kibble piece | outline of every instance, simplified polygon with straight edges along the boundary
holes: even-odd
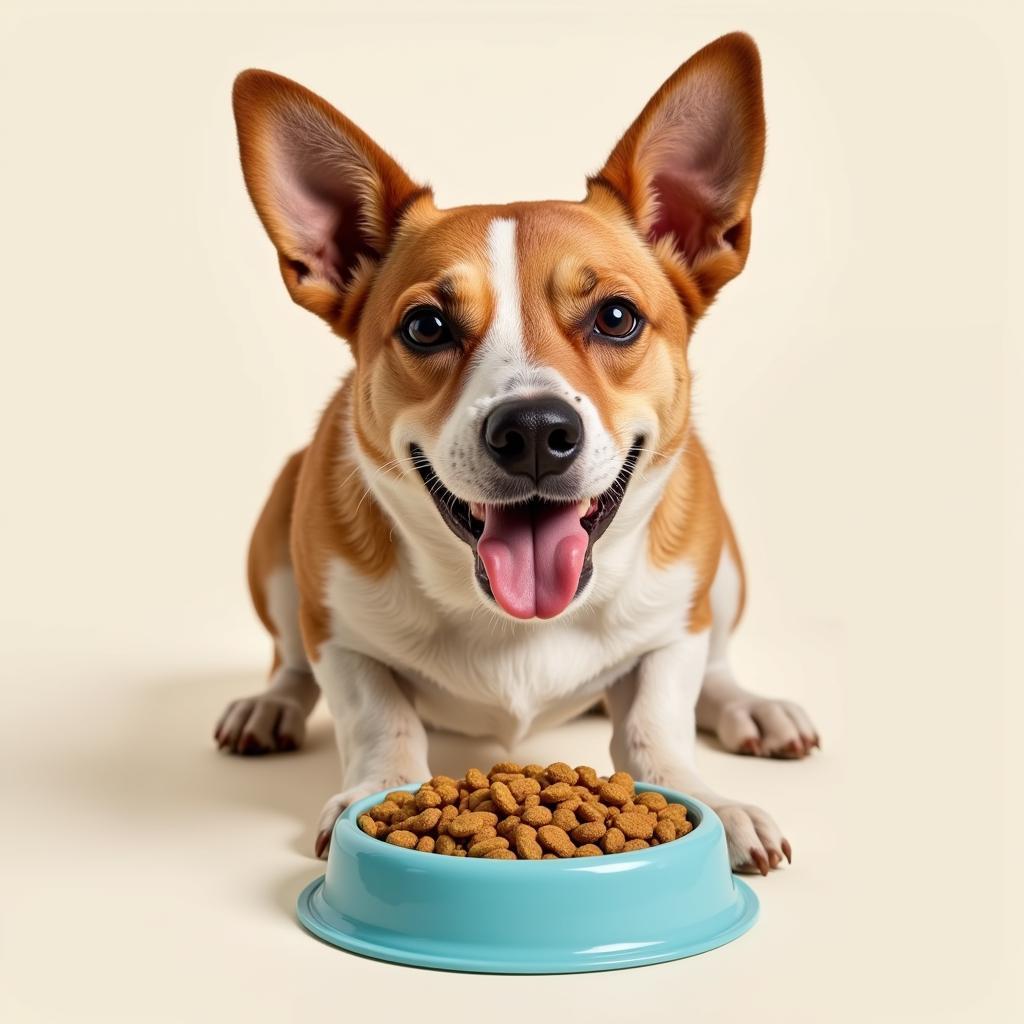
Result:
[[[429,785],[439,792],[442,787],[454,787],[457,792],[458,786],[458,780],[446,775],[436,775],[430,779]]]
[[[518,816],[513,814],[499,821],[496,827],[496,833],[507,838],[513,838],[522,819]]]
[[[497,815],[487,812],[467,812],[459,813],[448,825],[448,833],[456,838],[465,838],[474,834],[484,827],[497,825]]]
[[[575,857],[602,856],[603,852],[600,847],[592,843],[588,843],[577,848],[574,854]]]
[[[537,838],[543,848],[561,857],[572,857],[575,852],[575,846],[567,833],[555,824],[542,826],[538,829]]]
[[[508,785],[500,781],[493,781],[491,785],[491,798],[498,811],[505,815],[513,815],[519,810],[519,802],[512,793]]]
[[[459,802],[460,796],[457,785],[445,783],[437,786],[435,790],[444,805],[453,805]]]
[[[470,810],[476,810],[481,803],[491,799],[491,792],[489,784],[483,788],[474,790],[469,797],[468,802]]]
[[[516,850],[520,858],[528,860],[542,859],[543,851],[537,840],[535,831],[528,826],[520,826],[515,837]]]
[[[626,842],[621,852],[631,852],[649,848],[649,844],[645,839],[635,838],[636,839],[631,839]]]
[[[440,820],[442,812],[438,807],[430,807],[401,821],[404,830],[420,834],[428,832],[435,828]]]
[[[497,849],[491,851],[484,855],[484,859],[493,859],[516,860],[518,859],[515,853],[509,849]]]
[[[616,827],[610,827],[602,838],[601,845],[605,853],[610,854],[621,852],[625,845],[625,838],[623,832]]]
[[[420,811],[430,808],[439,807],[443,802],[442,798],[435,790],[422,789],[415,795],[415,804]]]
[[[548,804],[556,804],[567,799],[573,795],[571,787],[568,783],[559,782],[547,786],[539,792],[541,802]]]
[[[450,855],[454,853],[457,847],[455,840],[450,836],[446,834],[438,837],[435,842],[434,851],[436,854]]]
[[[567,810],[575,812],[582,802],[578,796],[574,795],[562,801],[557,804],[557,808],[563,810]]]
[[[387,843],[408,849],[412,849],[417,845],[418,839],[417,835],[411,831],[403,830],[397,830],[389,833],[386,839]]]
[[[511,781],[507,784],[512,795],[518,802],[522,802],[527,796],[539,794],[541,787],[540,783],[535,779],[522,777]]]
[[[580,824],[571,831],[571,837],[576,844],[592,844],[597,842],[607,831],[602,821],[592,821]]]
[[[655,819],[653,815],[633,813],[620,813],[615,820],[615,824],[623,833],[627,839],[648,839],[654,834]]]
[[[494,775],[503,773],[512,774],[522,774],[523,768],[515,762],[506,761],[496,763],[488,774],[492,779]]]
[[[656,815],[658,819],[666,819],[670,820],[676,825],[677,829],[682,827],[682,823],[686,821],[686,810],[682,805],[676,804],[669,804],[664,808],[657,811]]]
[[[471,844],[468,848],[468,853],[470,857],[482,857],[494,850],[509,848],[509,841],[503,837],[493,836]]]
[[[655,824],[654,834],[660,842],[670,842],[676,839],[677,833],[676,827],[672,821],[668,819],[662,819]]]
[[[415,801],[415,793],[404,790],[400,790],[388,793],[385,799],[398,805],[404,805]]]
[[[385,800],[385,801],[370,808],[367,813],[373,820],[380,821],[390,821],[395,813],[399,810],[399,805],[391,800]]]
[[[521,817],[522,822],[535,828],[552,822],[553,813],[550,808],[538,805],[526,807],[523,811]]]
[[[433,852],[437,841],[431,835],[421,835],[417,843],[415,849],[422,852]]]
[[[629,773],[620,771],[612,774],[608,780],[610,783],[619,785],[625,788],[631,795],[635,790],[635,782],[633,778]]]
[[[638,794],[635,798],[635,802],[642,804],[651,810],[657,811],[667,807],[667,800],[662,794],[652,791],[646,791]]]
[[[682,826],[677,826],[677,838],[680,838],[693,830],[693,823],[686,819],[682,824]]]
[[[540,806],[540,802],[539,788],[537,793],[529,794],[523,798],[523,804],[524,808]]]
[[[447,833],[448,825],[458,816],[459,812],[457,808],[450,804],[445,806],[441,810],[441,816],[436,827],[438,834],[443,835]]]
[[[376,830],[377,822],[368,814],[362,814],[357,819],[357,826],[365,833],[372,837],[376,837]]]
[[[598,785],[598,777],[596,772],[592,767],[582,765],[576,767],[579,782],[591,790],[597,789]]]
[[[462,848],[457,848],[454,852],[453,856],[460,857],[467,857],[467,851]]]
[[[608,811],[595,802],[591,803],[583,802],[574,814],[583,822],[603,822]]]
[[[525,776],[536,780],[546,784],[544,781],[545,768],[537,764],[528,764],[523,767],[522,771]]]
[[[468,846],[475,844],[497,836],[496,827],[486,826],[474,834],[468,841]]]
[[[543,853],[541,859],[559,859],[556,854],[550,853]]]
[[[573,787],[578,781],[579,777],[578,773],[565,762],[556,762],[547,766],[545,770],[545,777],[549,784],[553,784],[563,782]]]
[[[475,808],[470,808],[472,809],[481,812],[497,813],[497,809],[492,800],[489,798],[478,803]]]
[[[466,772],[465,780],[468,787],[472,790],[489,789],[489,779],[479,769],[473,768]]]
[[[598,794],[602,802],[610,806],[620,807],[629,801],[631,797],[629,789],[610,781],[602,784],[599,788]]]
[[[554,811],[552,817],[552,824],[567,832],[569,832],[578,826],[579,822],[574,813],[569,810],[559,808]]]

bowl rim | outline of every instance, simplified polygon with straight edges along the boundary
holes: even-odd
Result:
[[[516,863],[531,864],[536,871],[542,864],[544,870],[578,870],[608,872],[638,868],[652,857],[663,856],[661,849],[674,849],[676,855],[692,850],[696,846],[710,844],[722,829],[721,822],[711,807],[696,798],[680,791],[637,780],[637,790],[659,792],[671,802],[683,803],[689,812],[696,811],[698,819],[690,833],[671,842],[638,850],[595,857],[571,857],[532,861],[517,859]],[[495,859],[432,855],[392,844],[368,835],[357,826],[356,819],[370,807],[381,802],[388,793],[402,791],[414,792],[424,783],[419,782],[382,789],[352,804],[339,816],[332,832],[331,852],[339,841],[334,834],[344,828],[346,844],[354,854],[365,853],[377,856],[408,858],[414,855],[418,860],[406,860],[403,865],[409,869],[420,863],[424,870],[456,870],[460,873],[470,870],[508,870],[499,866],[509,862]]]

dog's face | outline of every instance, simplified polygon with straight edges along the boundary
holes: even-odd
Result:
[[[475,571],[466,581],[499,613],[519,618],[553,618],[584,599],[595,569],[594,544],[616,516],[636,467],[671,460],[685,440],[689,417],[688,341],[692,327],[722,284],[741,270],[749,244],[750,208],[761,165],[764,132],[757,51],[746,36],[728,36],[691,58],[658,92],[590,184],[585,200],[439,210],[371,140],[323,101],[288,81],[264,72],[246,72],[236,84],[235,100],[246,180],[258,210],[279,251],[282,273],[294,299],[320,315],[351,342],[356,362],[353,419],[360,450],[377,471],[403,479],[457,539],[475,552]]]

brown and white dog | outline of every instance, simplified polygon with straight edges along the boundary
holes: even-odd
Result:
[[[716,292],[745,266],[765,137],[759,57],[751,38],[733,33],[710,44],[673,73],[622,138],[580,202],[535,202],[443,209],[359,128],[316,95],[269,71],[244,71],[234,86],[234,106],[246,185],[277,253],[288,293],[351,343],[355,366],[324,413],[311,445],[288,460],[258,521],[250,548],[249,579],[257,612],[275,641],[269,689],[229,705],[215,732],[219,746],[242,754],[290,749],[302,743],[305,720],[323,690],[335,724],[343,766],[342,790],[326,802],[315,847],[323,856],[333,822],[345,806],[369,793],[431,776],[424,723],[502,740],[512,751],[528,731],[568,720],[605,695],[613,725],[614,767],[703,798],[724,818],[734,868],[766,872],[790,856],[789,844],[767,812],[713,792],[694,771],[695,729],[705,729],[737,753],[802,757],[819,742],[807,714],[790,702],[760,698],[739,687],[728,664],[728,641],[745,599],[741,560],[709,463],[690,421],[689,338]]]

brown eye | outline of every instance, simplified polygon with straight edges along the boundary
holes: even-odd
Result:
[[[414,351],[425,352],[448,346],[454,342],[454,335],[441,311],[433,307],[418,307],[406,315],[399,332],[402,341]]]
[[[638,334],[642,321],[632,305],[620,299],[613,299],[603,304],[598,311],[595,319],[593,332],[597,337],[621,343],[632,341]]]

